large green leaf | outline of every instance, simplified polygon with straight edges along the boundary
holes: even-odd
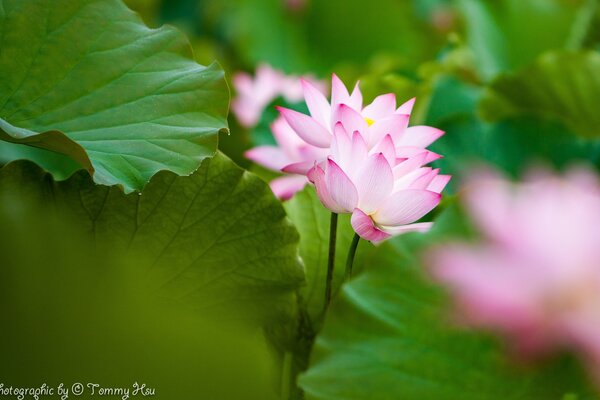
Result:
[[[166,171],[157,174],[146,187],[143,194],[124,194],[119,188],[95,185],[83,170],[65,182],[55,182],[38,167],[28,162],[13,162],[0,170],[0,193],[19,199],[37,199],[49,209],[56,209],[61,218],[72,221],[83,233],[93,237],[96,248],[107,253],[124,252],[140,266],[145,281],[160,295],[212,313],[224,306],[239,305],[249,318],[265,318],[283,315],[295,301],[294,293],[304,279],[304,272],[297,253],[298,233],[288,221],[284,210],[263,181],[238,167],[219,153],[213,158],[205,160],[198,171],[188,177],[181,177]]]
[[[48,171],[51,171],[55,179],[59,180],[63,180],[67,178],[76,171],[81,169],[81,165],[68,156],[38,147],[26,146],[19,144],[12,143],[0,140],[0,166],[15,160],[34,160],[39,166]]]
[[[573,131],[587,137],[600,137],[600,119],[596,106],[600,93],[600,54],[592,51],[574,53],[570,52],[554,52],[543,55],[532,65],[515,74],[502,76],[492,83],[485,93],[480,105],[483,116],[489,120],[497,120],[516,115],[534,115],[548,117],[561,121]]]
[[[194,62],[190,46],[184,36],[171,26],[154,30],[147,28],[136,15],[124,6],[120,0],[0,0],[0,139],[42,148],[67,155],[93,174],[95,182],[109,185],[120,184],[128,191],[142,188],[157,171],[168,170],[183,175],[193,172],[205,157],[212,155],[216,149],[218,131],[226,128],[228,93],[222,70],[215,64],[205,67]]]
[[[5,323],[0,330],[0,373],[4,387],[39,387],[43,382],[54,387],[61,382],[70,388],[72,383],[81,382],[86,385],[84,399],[95,398],[86,383],[93,382],[103,386],[132,388],[133,382],[144,383],[156,389],[156,399],[276,399],[279,367],[275,365],[275,355],[261,330],[255,325],[238,317],[244,309],[223,307],[217,316],[158,297],[147,287],[137,259],[124,257],[119,251],[96,248],[93,237],[81,233],[81,227],[62,213],[51,212],[52,202],[37,205],[19,196],[20,192],[0,191],[0,312],[5,320],[16,323]],[[236,285],[229,276],[224,276],[230,282],[232,291]],[[2,172],[5,189],[7,172]],[[38,175],[26,173],[37,179]],[[264,291],[271,291],[265,284]]]
[[[540,369],[519,366],[506,359],[496,342],[484,336],[449,326],[445,315],[447,300],[441,292],[422,277],[422,267],[415,256],[418,248],[443,239],[455,233],[463,225],[464,218],[451,208],[438,219],[436,227],[427,235],[406,235],[382,246],[364,273],[348,285],[343,287],[341,299],[331,309],[322,332],[318,337],[313,351],[310,369],[299,380],[309,399],[380,400],[414,399],[425,400],[473,400],[514,399],[525,400],[560,399],[567,393],[577,393],[579,399],[590,398],[578,367],[573,367],[571,360],[561,360]]]

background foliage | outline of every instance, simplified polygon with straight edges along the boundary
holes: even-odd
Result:
[[[21,322],[2,330],[1,351],[9,357],[0,375],[16,384],[37,384],[45,379],[66,379],[82,374],[118,382],[138,373],[154,379],[166,398],[453,399],[596,399],[576,361],[561,355],[533,366],[508,360],[502,344],[490,337],[458,329],[449,321],[446,294],[429,283],[421,255],[427,244],[474,234],[456,203],[460,185],[472,166],[486,161],[516,178],[531,165],[542,162],[560,170],[575,162],[599,167],[600,13],[597,0],[385,0],[367,3],[361,0],[296,1],[274,0],[126,0],[150,28],[174,25],[150,30],[118,0],[0,0],[0,163],[5,164],[0,171],[0,303],[3,314]],[[270,140],[267,128],[275,115],[270,106],[257,129],[246,130],[226,111],[229,97],[226,83],[237,70],[251,71],[264,61],[288,73],[310,73],[326,80],[333,71],[350,84],[359,79],[367,100],[391,90],[402,100],[418,96],[412,124],[427,123],[447,132],[431,149],[445,156],[435,164],[454,177],[432,233],[401,236],[380,247],[360,244],[357,279],[340,288],[343,256],[352,233],[346,220],[342,220],[335,289],[340,292],[324,322],[321,316],[329,217],[310,187],[281,206],[261,179],[273,177],[244,159],[243,151]],[[93,358],[100,365],[121,365],[113,375],[100,367],[79,370]],[[21,358],[46,360],[34,368],[11,368]],[[57,350],[79,355],[64,363]],[[129,345],[141,342],[135,354],[151,354],[138,360]],[[43,337],[34,332],[41,324],[49,331]],[[180,388],[176,381],[198,382]],[[100,350],[88,352],[90,343]]]

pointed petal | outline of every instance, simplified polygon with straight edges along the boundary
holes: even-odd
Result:
[[[416,98],[412,98],[401,105],[396,111],[397,114],[403,114],[410,115],[412,112],[414,105],[416,101]]]
[[[355,185],[359,195],[359,206],[364,212],[369,213],[375,212],[384,199],[392,192],[394,182],[392,170],[385,157],[382,153],[378,153],[369,157],[364,165],[360,169],[358,173]]]
[[[366,143],[362,137],[359,132],[355,131],[352,136],[352,147],[351,151],[350,162],[347,169],[349,176],[354,177],[356,176],[356,172],[360,169],[360,166],[364,163],[368,156],[368,148]]]
[[[301,191],[308,182],[307,178],[304,176],[283,176],[275,179],[270,182],[270,186],[272,191],[279,199],[284,200],[290,199],[293,195],[299,191]]]
[[[426,152],[427,156],[424,165],[432,162],[443,157],[438,154],[422,148],[413,146],[398,146],[396,149],[396,156],[403,158],[410,158],[416,155],[421,153]]]
[[[369,128],[367,123],[360,113],[353,109],[349,106],[345,104],[340,104],[334,111],[334,118],[336,123],[341,122],[346,130],[346,131],[351,132],[357,131],[364,135],[368,134],[368,128]]]
[[[439,173],[439,169],[435,169],[427,168],[428,172],[422,175],[411,183],[409,187],[411,189],[416,189],[425,190],[430,185],[433,180]]]
[[[314,161],[318,162],[322,162],[326,159],[330,152],[330,148],[319,148],[302,142],[302,145],[296,149],[299,156],[298,160],[311,161],[314,165]]]
[[[391,227],[381,226],[380,229],[384,232],[388,233],[388,234],[393,236],[411,232],[419,232],[424,233],[429,231],[434,224],[431,222],[425,222],[421,223],[417,223],[406,225]]]
[[[391,226],[405,225],[416,221],[429,212],[439,204],[441,198],[440,194],[425,190],[414,190],[409,189],[402,190],[393,194],[386,199],[382,205],[372,217],[378,225]]]
[[[427,167],[422,167],[416,169],[401,177],[397,179],[395,179],[393,192],[396,192],[407,189],[410,189],[414,182],[418,180],[425,175],[428,175],[433,168]]]
[[[396,108],[396,96],[392,92],[387,94],[381,95],[375,98],[373,102],[365,107],[362,112],[363,116],[370,119],[375,121],[392,116],[395,112]]]
[[[437,193],[441,193],[451,179],[451,175],[437,175],[429,185],[427,188],[427,190]]]
[[[340,166],[345,169],[351,161],[352,142],[348,134],[340,121],[334,127],[334,132],[332,141],[331,146],[331,153],[332,157],[338,164]]]
[[[424,148],[431,144],[444,134],[444,131],[439,130],[439,129],[427,126],[413,126],[408,128],[407,128],[405,133],[397,144],[399,146],[414,146]]]
[[[404,135],[409,123],[409,117],[406,115],[397,114],[389,117],[378,120],[370,127],[369,145],[373,146],[379,141],[387,135],[390,135],[394,140],[394,142],[399,142]]]
[[[325,179],[329,193],[334,202],[339,205],[338,212],[343,212],[348,213],[352,212],[358,203],[358,193],[356,188],[352,182],[340,167],[332,160],[328,158],[327,168],[325,172]]]
[[[397,160],[394,142],[390,135],[386,135],[383,140],[382,140],[373,148],[371,152],[372,154],[377,153],[382,153],[385,157],[391,167],[395,166],[397,164]]]
[[[286,173],[293,174],[306,175],[311,168],[315,165],[315,161],[303,161],[305,162],[300,162],[289,164],[280,169],[282,170],[281,171]]]
[[[315,186],[317,194],[321,202],[325,207],[333,212],[338,213],[344,213],[345,209],[341,207],[338,203],[334,201],[329,191],[328,186],[326,180],[325,173],[320,166],[315,166],[308,172],[307,177]]]
[[[273,122],[270,127],[274,137],[278,145],[285,151],[289,154],[295,154],[297,147],[302,145],[306,145],[304,141],[300,138],[283,117],[280,115]]]
[[[426,159],[425,164],[428,164],[439,159],[443,158],[443,156],[428,150],[426,152],[427,156]]]
[[[363,100],[362,93],[360,90],[359,86],[359,82],[357,82],[349,99],[348,104],[349,106],[358,111],[362,110],[362,104]]]
[[[277,107],[278,110],[292,128],[298,135],[301,138],[306,142],[317,147],[325,148],[330,146],[331,135],[327,129],[320,124],[314,119],[304,114],[288,109],[281,107]]]
[[[427,155],[425,152],[421,152],[421,153],[414,156],[403,161],[398,164],[393,168],[394,178],[399,179],[405,176],[411,172],[414,171],[424,165],[426,161]]]
[[[366,158],[368,154],[368,147],[362,135],[358,131],[354,131],[352,137],[352,148],[353,152],[352,155],[354,160],[360,162]]]
[[[259,146],[249,150],[245,153],[245,157],[250,160],[266,168],[273,170],[278,171],[286,165],[292,162],[280,148],[273,146]]]
[[[357,207],[352,214],[351,220],[351,224],[356,233],[362,238],[369,241],[374,242],[379,242],[386,239],[390,237],[390,235],[378,229],[374,224],[371,218]]]
[[[342,103],[349,103],[350,96],[346,87],[336,74],[332,74],[332,79],[331,105],[332,111],[336,108]],[[338,122],[333,120],[332,120],[332,123]]]
[[[325,127],[329,126],[331,119],[331,107],[324,94],[320,91],[311,83],[302,77],[301,82],[304,93],[304,97],[311,115],[314,119]]]

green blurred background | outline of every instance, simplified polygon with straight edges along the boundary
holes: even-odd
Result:
[[[454,176],[440,212],[440,229],[428,237],[397,240],[385,245],[371,264],[395,265],[406,274],[407,290],[442,309],[444,301],[428,294],[433,290],[414,277],[420,267],[412,251],[432,238],[456,236],[462,222],[456,211],[454,195],[473,163],[487,162],[516,177],[531,164],[544,163],[560,169],[575,162],[600,166],[600,53],[600,14],[597,0],[276,0],[126,0],[127,5],[138,12],[151,28],[172,23],[188,35],[199,63],[206,65],[216,59],[225,69],[228,81],[238,70],[252,73],[261,62],[291,74],[312,74],[326,81],[334,71],[349,85],[359,79],[367,102],[380,93],[395,92],[400,100],[418,97],[411,123],[432,125],[448,132],[431,149],[446,157],[436,162],[443,172]],[[266,399],[290,391],[285,369],[303,369],[307,365],[290,366],[283,352],[268,343],[273,336],[286,336],[285,331],[266,334],[262,328],[238,322],[243,308],[220,310],[219,318],[208,318],[155,299],[136,281],[136,263],[122,255],[91,248],[69,221],[49,216],[42,204],[22,202],[24,197],[6,190],[0,220],[2,265],[0,280],[1,316],[15,325],[0,333],[3,349],[0,376],[15,385],[41,384],[38,377],[45,376],[48,384],[101,381],[109,385],[129,385],[139,379],[160,389],[161,398],[223,399]],[[304,192],[285,208],[303,236],[300,251],[307,265],[309,285],[321,276],[315,271],[327,245],[304,233],[318,230],[325,236],[327,216],[312,193]],[[220,137],[220,149],[240,165],[268,178],[273,176],[246,161],[242,152],[269,139],[268,125],[276,116],[270,106],[255,129],[245,129],[230,115],[230,134]],[[331,337],[343,339],[347,324],[357,326],[356,335],[362,340],[363,321],[348,299],[334,310],[343,324],[331,328]],[[468,336],[463,347],[486,359],[480,364],[493,364],[500,358],[486,340],[484,345]],[[414,328],[419,340],[437,318],[428,306],[418,309],[422,320]],[[336,390],[347,383],[330,378],[344,367],[332,363],[320,382]],[[370,280],[358,281],[373,291],[392,282],[374,268]],[[558,368],[556,376],[564,377],[573,391],[585,386]],[[541,375],[540,394],[555,375]],[[376,313],[379,299],[375,296],[366,312]],[[402,309],[401,301],[392,298],[390,308]],[[433,342],[446,333],[432,329]],[[439,347],[461,342],[453,337]],[[402,323],[415,319],[398,313]],[[511,382],[521,382],[520,374],[511,375]],[[428,360],[424,370],[439,360]]]
[[[176,25],[189,35],[199,63],[206,64],[216,59],[224,66],[229,82],[236,71],[253,72],[257,65],[266,63],[289,74],[311,74],[327,80],[334,71],[350,86],[359,79],[367,102],[380,93],[395,92],[400,101],[417,96],[417,104],[411,124],[425,123],[446,130],[447,134],[432,147],[447,157],[438,163],[445,173],[456,175],[451,187],[457,188],[465,165],[481,160],[493,163],[513,174],[538,161],[561,167],[576,160],[598,161],[596,109],[600,92],[600,75],[598,71],[600,35],[597,0],[383,0],[369,2],[358,0],[205,0],[126,0],[129,6],[140,13],[148,25],[157,27],[165,23]],[[263,142],[275,114],[269,106],[258,129],[244,130],[230,115],[231,135],[221,138],[220,148],[245,168],[251,165],[242,155],[244,150]]]

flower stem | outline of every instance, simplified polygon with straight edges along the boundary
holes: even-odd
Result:
[[[324,307],[326,311],[330,303],[332,294],[332,287],[333,275],[335,264],[336,237],[337,233],[337,228],[338,214],[332,212],[330,222],[330,229],[329,248],[328,261],[326,282],[325,293],[325,302]]]
[[[352,272],[353,264],[356,252],[361,238],[358,234],[355,234],[354,236],[348,252],[347,261],[346,259],[345,281],[346,281],[350,279],[352,275]]]
[[[281,387],[281,400],[290,400],[290,383],[292,379],[292,372],[293,354],[290,352],[286,352],[282,364]]]

